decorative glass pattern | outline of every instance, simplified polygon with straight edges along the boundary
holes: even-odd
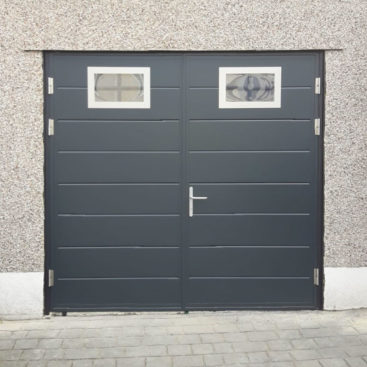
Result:
[[[232,102],[243,101],[274,101],[274,74],[226,74],[226,101]]]

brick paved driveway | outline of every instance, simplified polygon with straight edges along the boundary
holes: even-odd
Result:
[[[0,324],[0,366],[54,367],[58,366],[145,367],[241,366],[306,367],[367,367],[367,310],[356,310],[339,312],[305,311],[295,312],[291,311],[275,312],[252,311],[232,312],[195,312],[188,314],[166,313],[153,313],[106,315],[78,315],[37,320],[21,321],[5,321]]]

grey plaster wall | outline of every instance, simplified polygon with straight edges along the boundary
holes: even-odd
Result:
[[[309,0],[171,0],[49,0],[0,0],[0,178],[0,271],[43,271],[43,263],[43,119],[42,50],[300,50],[311,49],[326,50],[326,78],[327,82],[325,148],[325,265],[330,266],[367,266],[366,176],[367,106],[367,65],[366,22],[367,4],[366,0]]]

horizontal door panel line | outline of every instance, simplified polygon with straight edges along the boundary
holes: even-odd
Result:
[[[57,217],[178,217],[182,215],[178,213],[172,213],[150,214],[114,214],[106,213],[108,214],[92,213],[85,214],[83,213],[57,213]],[[195,213],[194,216],[196,217],[200,216],[201,217],[206,216],[211,217],[216,216],[214,217],[221,216],[260,216],[308,216],[311,214],[309,213],[251,213],[241,212],[243,213]]]
[[[181,278],[179,277],[118,277],[114,278],[110,277],[101,277],[81,278],[77,277],[73,278],[72,277],[70,278],[55,278],[59,281],[90,281],[99,280],[97,281],[104,280],[181,280]]]
[[[244,302],[237,302],[233,303],[223,302],[221,303],[217,302],[213,303],[193,302],[188,302],[187,306],[189,310],[196,310],[201,311],[212,310],[216,311],[217,310],[255,310],[259,309],[259,311],[267,309],[272,310],[276,309],[287,310],[314,310],[318,309],[313,303],[300,301],[296,302],[281,301],[277,302],[272,301],[270,302],[262,301],[264,302],[250,302],[246,301]],[[61,307],[54,307],[55,311],[59,310],[63,312],[63,308]],[[84,306],[82,310],[86,309]],[[100,309],[98,306],[98,310]]]
[[[69,214],[61,213],[56,215],[59,217],[173,217],[179,217],[182,215],[177,213],[171,214]]]
[[[98,304],[93,304],[79,305],[75,305],[67,303],[59,303],[52,307],[55,312],[61,311],[60,312],[67,310],[70,311],[102,311],[104,310],[109,311],[113,310],[120,311],[122,310],[127,311],[137,311],[135,310],[144,311],[158,311],[156,310],[165,311],[181,311],[182,307],[180,303],[173,303],[171,302],[162,304],[154,303],[141,304],[137,303],[121,303],[111,304],[111,306],[105,307]]]
[[[189,150],[189,153],[196,153],[194,154],[201,153],[310,153],[310,150]]]
[[[128,218],[135,217],[178,217],[182,215],[178,213],[164,213],[158,214],[154,213],[154,214],[149,213],[145,214],[126,214],[102,213],[104,214],[98,213],[90,213],[86,214],[82,213],[57,213],[56,215],[59,217],[65,218],[76,217],[83,217],[81,218],[89,217],[93,218],[100,217],[108,217],[106,218],[115,217],[130,217]]]
[[[194,217],[201,216],[308,216],[311,214],[309,213],[204,213],[196,213],[195,212]]]
[[[99,183],[95,182],[60,182],[56,184],[59,186],[73,186],[94,185],[174,185],[178,186],[181,184],[178,182],[173,181],[171,182],[167,182],[163,183],[159,182],[150,182],[146,183],[142,182],[115,182],[117,183],[111,182],[103,182]]]
[[[172,186],[179,186],[182,184],[180,183],[152,183],[134,183],[128,182],[130,183],[57,183],[58,186],[153,186],[151,185],[163,186],[167,185]]]
[[[303,89],[312,89],[315,87],[313,86],[285,86],[280,88],[283,90],[288,90]]]
[[[284,245],[257,245],[259,246],[253,245],[227,245],[229,246],[223,245],[201,245],[199,246],[189,246],[190,249],[198,249],[202,248],[205,249],[218,248],[222,249],[241,248],[262,249],[275,249],[279,248],[284,249],[309,249],[312,247],[309,245],[288,245],[290,246]]]
[[[78,245],[80,246],[58,246],[57,249],[60,250],[92,250],[97,249],[95,250],[116,249],[150,249],[148,250],[155,249],[179,249],[182,247],[178,246],[152,246],[154,245],[146,246],[138,246],[140,245],[132,246],[82,246]]]
[[[310,182],[281,182],[283,183],[275,182],[201,182],[199,183],[195,182],[191,182],[190,185],[256,185],[303,185],[307,186],[311,184]]]
[[[226,119],[220,118],[222,119],[190,119],[189,121],[190,123],[203,122],[213,122],[211,121],[220,122],[236,121],[241,122],[241,121],[246,122],[273,122],[311,122],[311,120],[309,119],[300,119],[288,118],[278,119],[253,119],[255,118],[246,119],[240,118],[242,119]]]
[[[189,277],[189,280],[212,280],[225,279],[223,280],[231,279],[235,280],[237,279],[250,280],[254,279],[255,280],[270,280],[268,279],[275,280],[290,280],[288,279],[295,280],[308,280],[312,278],[310,277],[295,277],[291,276],[285,277],[272,277],[266,276],[268,277],[256,277],[230,276],[226,277],[222,276],[218,277],[212,276],[214,277],[202,276],[204,277],[199,277],[195,276],[197,277]]]
[[[58,86],[57,85],[56,90],[86,90],[89,88],[80,86],[81,87],[75,86]],[[160,89],[164,90],[165,89],[169,90],[173,89],[174,90],[178,90],[182,88],[176,86],[174,87],[152,87],[151,85],[150,89],[154,90],[158,90]],[[108,90],[107,88],[106,90]],[[109,90],[111,90],[110,88]]]
[[[87,119],[83,118],[85,119],[56,119],[55,122],[86,122],[84,123],[92,122],[96,122],[107,123],[112,122],[110,123],[119,122],[123,123],[130,122],[134,122],[132,123],[141,122],[173,122],[177,123],[180,122],[180,119],[149,119],[151,120],[143,119],[130,119],[132,118],[124,119],[95,119]]]
[[[181,152],[178,150],[166,150],[162,151],[152,150],[138,150],[134,151],[128,150],[58,150],[57,153],[64,154],[116,154],[126,154],[124,153],[133,154],[147,153],[152,154],[178,154]]]
[[[315,87],[311,86],[282,86],[281,89],[284,90],[301,89],[312,89]],[[190,86],[189,89],[192,90],[217,90],[219,89],[218,86],[208,87],[194,86]]]
[[[219,245],[205,244],[197,245],[193,244],[188,246],[189,249],[204,248],[218,248],[222,249],[231,248],[247,248],[245,247],[254,248],[258,248],[260,249],[264,247],[265,248],[270,248],[268,249],[274,248],[278,248],[278,247],[283,249],[288,248],[292,249],[293,248],[309,248],[313,247],[313,244],[309,245],[268,245],[270,244],[262,245],[241,245],[233,244],[227,245],[223,243]]]

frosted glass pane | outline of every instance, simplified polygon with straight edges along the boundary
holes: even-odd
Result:
[[[274,83],[275,75],[273,74],[266,73],[262,74],[226,74],[226,101],[231,102],[264,101],[262,102],[274,101]]]
[[[124,74],[95,74],[95,101],[100,102],[106,101],[109,102],[144,102],[144,74],[130,74],[126,73]]]

